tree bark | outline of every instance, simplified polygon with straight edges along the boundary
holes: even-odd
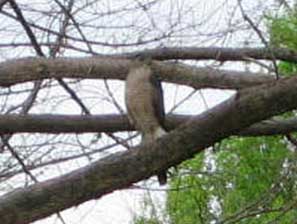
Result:
[[[204,149],[229,136],[235,134],[251,125],[264,119],[268,119],[272,116],[297,108],[297,77],[292,77],[239,91],[235,96],[204,113],[196,116],[167,135],[150,144],[145,144],[128,151],[116,153],[112,155],[99,160],[88,166],[77,170],[65,175],[22,189],[18,189],[1,197],[0,200],[0,222],[7,224],[22,224],[29,223],[48,216],[54,213],[79,204],[92,199],[96,199],[115,190],[126,188],[132,184],[156,174],[161,171],[192,157]]]
[[[118,55],[113,55],[116,57],[124,57],[130,59],[139,57],[146,58],[151,58],[157,60],[174,60],[178,59],[201,60],[214,60],[223,62],[226,61],[248,61],[249,59],[262,60],[282,60],[292,62],[297,62],[297,51],[281,48],[272,48],[270,49],[266,47],[264,48],[231,48],[209,47],[177,47],[175,48],[158,48],[130,53]]]
[[[4,87],[8,87],[13,85],[31,81],[54,78],[59,79],[63,78],[82,79],[113,79],[124,80],[133,60],[124,59],[109,57],[91,57],[87,58],[58,58],[54,59],[38,58],[23,58],[15,60],[11,60],[0,63],[0,86]],[[152,68],[157,75],[163,80],[167,82],[190,86],[196,89],[207,88],[234,89],[239,89],[261,84],[275,80],[275,77],[265,74],[245,72],[222,70],[211,68],[200,68],[178,63],[167,63],[153,61]]]
[[[126,115],[113,114],[105,115],[53,115],[49,114],[37,115],[16,115],[0,115],[0,134],[27,133],[50,133],[54,134],[61,133],[91,133],[108,132],[135,131],[135,129],[128,121]],[[292,118],[290,119],[273,119],[262,121],[251,126],[236,134],[240,136],[257,136],[280,135],[285,135],[297,131],[297,118]],[[166,116],[165,126],[167,130],[172,130],[183,124],[189,120],[194,118],[196,116],[190,115],[184,115],[170,114]]]

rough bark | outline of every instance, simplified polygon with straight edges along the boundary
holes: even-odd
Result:
[[[135,129],[128,121],[126,115],[113,114],[105,115],[57,115],[45,114],[43,115],[0,115],[0,134],[25,133],[76,133],[107,132],[134,131]],[[272,119],[260,122],[251,126],[236,134],[240,136],[256,136],[279,135],[285,135],[297,131],[297,118],[292,118],[290,119]],[[169,114],[167,115],[165,124],[168,130],[172,130],[183,124],[189,120],[194,118],[196,116],[188,115]]]
[[[150,58],[157,60],[189,59],[194,60],[205,60],[228,61],[243,61],[251,59],[262,60],[281,60],[293,62],[297,62],[297,52],[292,50],[286,49],[276,49],[260,48],[235,48],[203,47],[179,47],[175,48],[158,48],[130,53],[123,55],[115,55],[113,56],[121,57],[125,56],[127,58],[132,59],[137,57]]]
[[[151,144],[142,145],[131,150],[114,154],[105,158],[99,160],[88,166],[57,178],[33,185],[27,188],[17,190],[5,195],[0,198],[0,222],[8,224],[22,224],[29,223],[65,209],[92,199],[98,198],[112,191],[129,187],[133,183],[149,177],[163,170],[190,158],[216,142],[235,134],[253,124],[277,114],[297,108],[297,77],[282,80],[239,91],[237,95],[202,114],[194,117],[190,121],[176,129],[157,141]]]
[[[132,61],[127,59],[123,59],[110,57],[91,57],[87,58],[59,58],[55,59],[37,58],[23,58],[15,60],[11,60],[0,63],[0,86],[5,87],[26,82],[37,80],[53,78],[59,79],[64,78],[103,79],[117,79],[121,80],[125,79],[127,73]],[[173,63],[155,62],[151,64],[154,71],[162,80],[167,82],[190,86],[197,89],[202,88],[239,89],[272,81],[276,78],[275,77],[263,74],[245,72],[222,70],[211,68],[199,68],[178,63]]]

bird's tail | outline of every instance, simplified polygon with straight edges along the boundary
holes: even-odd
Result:
[[[168,133],[161,127],[158,127],[157,129],[152,132],[146,133],[142,133],[142,142],[152,142],[159,138],[160,138]]]
[[[160,185],[165,185],[167,182],[167,170],[165,170],[161,171],[161,172],[157,174],[158,181]],[[167,134],[167,132],[161,127],[159,127],[154,133],[154,139],[157,139]]]
[[[158,178],[159,185],[165,185],[167,182],[167,170],[163,170],[165,171],[161,171],[161,172],[157,174],[157,178]]]
[[[157,139],[167,134],[167,133],[162,127],[158,127],[153,134],[154,135],[153,138],[156,139]]]
[[[145,135],[145,133],[142,137],[142,142],[149,142],[154,141],[159,138],[167,134],[167,133],[162,127],[158,127],[154,132],[149,134],[150,135]],[[158,181],[160,185],[165,185],[167,182],[167,170],[162,170],[161,172],[157,174]]]

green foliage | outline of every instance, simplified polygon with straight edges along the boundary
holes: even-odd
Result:
[[[280,62],[278,65],[279,70],[283,75],[288,77],[293,75],[296,74],[297,70],[297,65],[293,63],[287,62]]]
[[[171,191],[168,195],[167,206],[169,214],[173,223],[206,223],[207,217],[209,214],[207,205],[209,200],[209,190],[210,182],[208,182],[207,178],[200,178],[201,176],[199,172],[203,167],[203,156],[202,154],[189,161],[186,162],[180,167],[179,172],[175,173],[175,176],[171,184],[171,188],[176,190]],[[183,173],[188,172],[188,175]],[[199,191],[199,194],[196,192]]]
[[[295,50],[297,49],[297,30],[296,32],[297,24],[297,16],[296,12],[292,12],[282,16],[276,17],[268,16],[266,17],[269,24],[270,41],[273,47],[283,47]]]
[[[160,222],[156,219],[152,218],[138,217],[137,218],[136,217],[134,221],[133,219],[133,223],[136,224],[160,224]]]
[[[272,47],[280,47],[295,50],[297,49],[297,14],[296,9],[292,10],[292,11],[285,14],[281,16],[275,17],[277,16],[267,16],[266,18],[270,36],[270,43]],[[295,63],[287,62],[280,62],[278,65],[279,70],[283,75],[287,76],[291,76],[292,74],[296,74],[297,69],[297,65]]]
[[[233,221],[239,219],[241,223],[265,223],[270,220],[276,218],[281,212],[261,212],[261,208],[268,210],[276,209],[287,204],[288,199],[292,198],[297,192],[293,185],[297,179],[294,173],[289,179],[283,179],[282,175],[285,171],[284,164],[289,163],[285,161],[294,161],[294,153],[288,150],[285,144],[280,137],[274,137],[266,138],[261,137],[257,138],[236,138],[225,141],[219,146],[219,151],[213,156],[212,160],[215,165],[214,171],[206,171],[203,160],[211,155],[199,155],[194,159],[183,164],[171,184],[171,188],[180,190],[170,192],[168,196],[167,209],[173,223],[177,224],[186,223],[209,223],[214,220],[220,220]],[[282,223],[292,223],[296,216],[293,211],[289,211],[281,217]],[[220,204],[220,209],[215,212],[211,211],[211,205],[215,196]],[[283,180],[281,188],[279,185],[281,179]],[[273,186],[278,189],[275,194]],[[250,218],[240,219],[244,216],[248,216]],[[256,204],[247,209],[247,205],[251,205]],[[192,175],[184,175],[185,172]],[[256,218],[256,214],[261,214]]]
[[[281,136],[273,137],[232,138],[224,141],[215,147],[215,152],[200,154],[190,161],[184,162],[174,174],[170,186],[172,190],[168,192],[166,209],[172,223],[176,224],[209,223],[232,223],[251,224],[274,223],[296,223],[297,217],[296,203],[297,199],[297,153],[292,151]],[[272,47],[283,47],[297,51],[297,11],[293,10],[281,16],[266,16],[270,37],[270,43]],[[297,64],[287,62],[279,62],[278,66],[280,73],[286,76],[297,74]],[[153,219],[144,221],[137,224],[146,223],[150,224],[159,223]],[[281,116],[287,118],[294,116],[294,111]],[[217,208],[213,208],[216,203]]]

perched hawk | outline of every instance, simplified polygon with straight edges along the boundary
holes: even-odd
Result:
[[[163,127],[164,123],[165,114],[164,109],[163,94],[161,84],[153,74],[151,69],[149,65],[138,62],[130,70],[127,77],[126,82],[126,86],[125,97],[128,114],[129,121],[134,125],[136,129],[142,133],[142,142],[149,142],[153,141],[162,136],[166,134],[166,132]],[[158,174],[158,180],[161,185],[166,184],[167,179],[166,175],[166,171],[162,171],[162,172]]]

